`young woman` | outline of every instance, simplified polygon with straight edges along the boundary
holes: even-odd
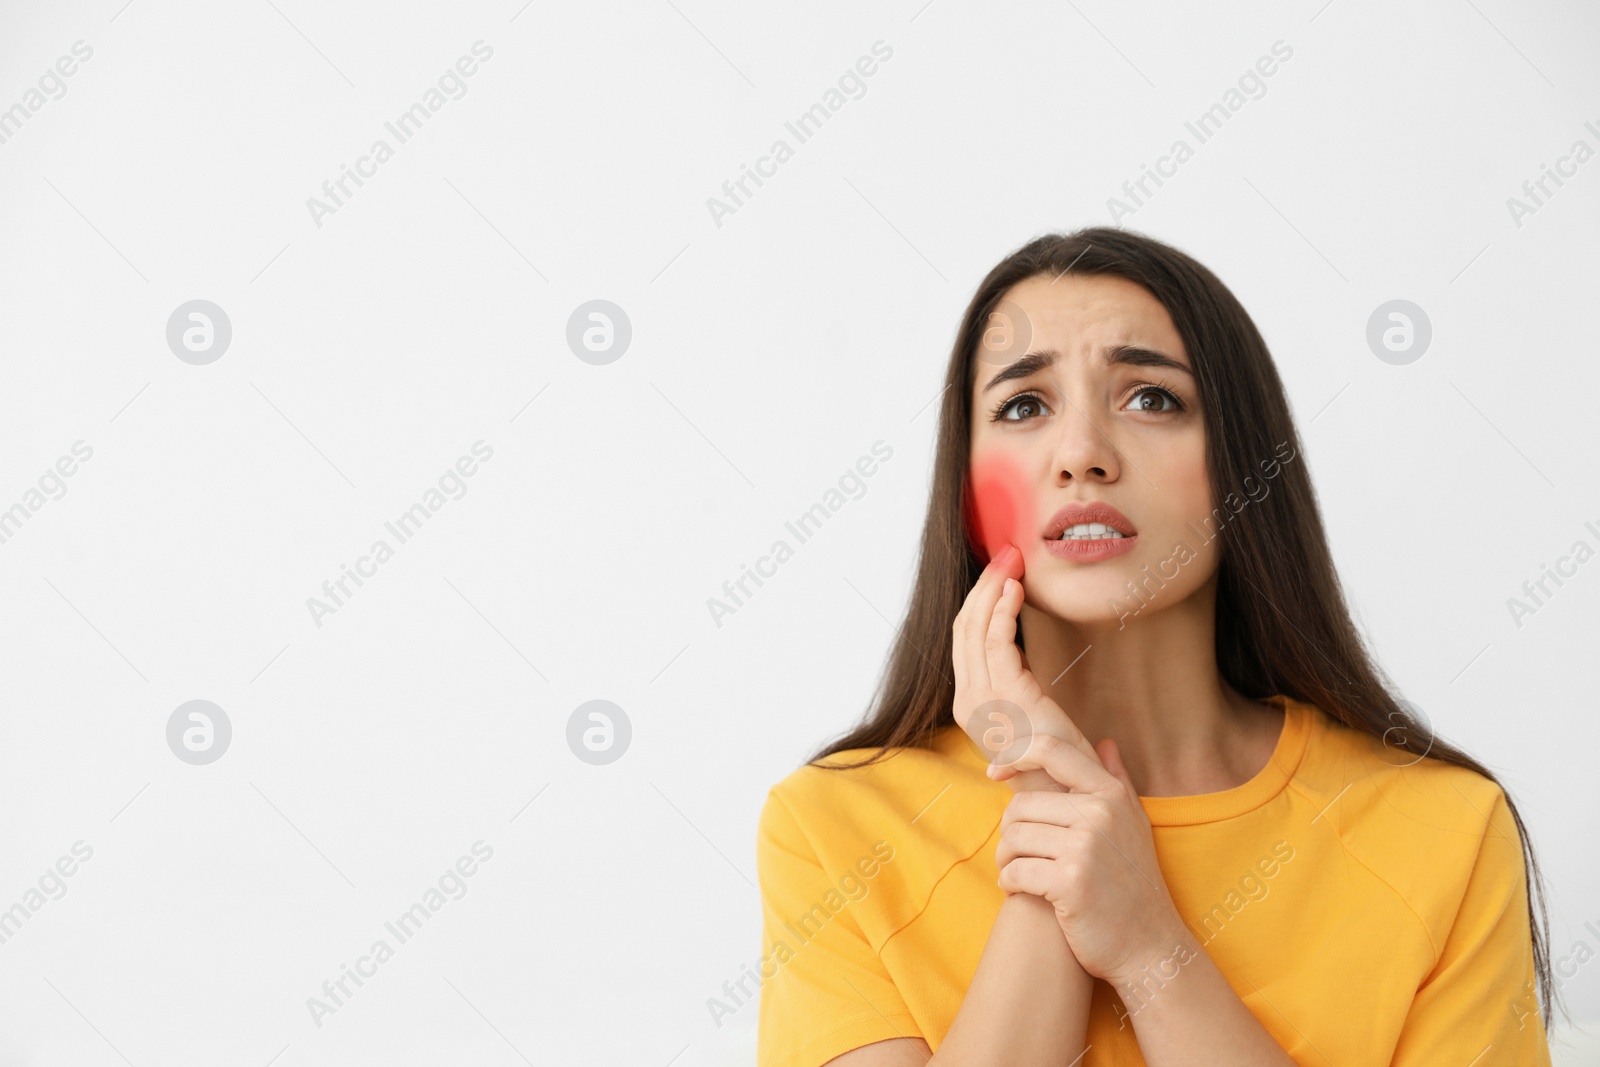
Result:
[[[1539,869],[1515,805],[1488,768],[1436,736],[1397,698],[1363,646],[1344,602],[1282,385],[1261,335],[1229,289],[1180,251],[1129,231],[1098,228],[1033,240],[993,268],[967,307],[947,370],[933,484],[913,596],[870,716],[768,792],[757,843],[764,918],[758,1041],[761,1067],[1006,1064],[1011,1065],[1547,1065],[1553,990]],[[1528,886],[1540,887],[1537,925]]]

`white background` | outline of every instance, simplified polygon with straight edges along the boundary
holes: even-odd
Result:
[[[6,6],[0,16],[0,108],[12,107],[80,39],[94,55],[0,147],[0,509],[15,505],[79,439],[94,455],[0,547],[0,909],[14,905],[80,839],[94,853],[0,950],[0,1064],[729,1064],[753,1062],[755,1005],[717,1028],[705,1003],[761,951],[753,827],[767,788],[863,712],[906,600],[929,479],[937,391],[960,311],[992,263],[1038,233],[1113,222],[1107,204],[1280,39],[1293,58],[1125,224],[1182,248],[1215,270],[1256,318],[1286,380],[1344,583],[1380,662],[1440,731],[1500,773],[1531,826],[1550,884],[1557,958],[1600,923],[1595,655],[1600,626],[1600,562],[1590,562],[1519,628],[1506,601],[1600,522],[1594,324],[1600,160],[1589,162],[1519,227],[1506,202],[1580,138],[1600,150],[1599,12],[1579,3],[1183,3],[750,5],[689,0],[611,4],[100,1]],[[720,628],[705,605],[880,438],[895,451],[855,499]],[[480,838],[494,857],[320,1029],[305,1004]],[[306,605],[480,439],[494,450],[467,485],[320,627]],[[319,227],[306,205],[480,39],[494,56]],[[706,205],[881,39],[894,55],[720,227]],[[568,715],[591,698],[615,701],[632,721],[632,746],[609,766],[581,763],[565,742]],[[1435,336],[1420,362],[1389,366],[1366,347],[1367,316],[1395,297],[1424,307]],[[188,699],[216,701],[235,731],[223,759],[191,767],[167,748],[167,718]],[[223,307],[234,339],[217,362],[194,367],[167,348],[167,317],[192,298]],[[592,298],[624,308],[634,339],[616,363],[590,366],[567,348],[567,318]],[[1600,1020],[1600,963],[1564,984],[1575,1018]]]

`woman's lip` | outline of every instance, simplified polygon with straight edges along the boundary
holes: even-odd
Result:
[[[1075,525],[1086,523],[1098,523],[1114,528],[1126,536],[1134,536],[1136,531],[1124,515],[1112,505],[1104,501],[1069,502],[1052,515],[1043,532],[1045,539],[1059,538],[1062,532]]]
[[[1096,562],[1122,555],[1132,551],[1136,546],[1138,534],[1117,538],[1111,537],[1091,539],[1044,539],[1046,551],[1056,558],[1077,562]]]

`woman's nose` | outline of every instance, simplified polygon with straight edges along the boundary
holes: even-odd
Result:
[[[1057,480],[1061,485],[1075,480],[1094,481],[1113,481],[1120,475],[1120,463],[1117,451],[1105,429],[1072,400],[1068,400],[1058,423],[1059,431],[1054,459]]]

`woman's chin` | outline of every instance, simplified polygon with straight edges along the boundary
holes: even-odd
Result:
[[[1026,605],[1063,622],[1086,626],[1120,626],[1127,617],[1127,610],[1119,606],[1127,594],[1122,582],[1108,579],[1094,582],[1073,581],[1069,590],[1066,581],[1046,579],[1042,582],[1033,582],[1025,578]]]

